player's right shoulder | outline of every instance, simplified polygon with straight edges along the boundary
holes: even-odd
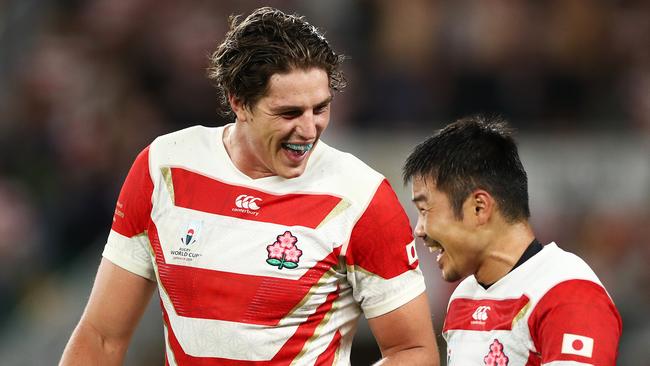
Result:
[[[154,139],[151,145],[157,147],[171,147],[175,146],[182,147],[187,145],[207,134],[212,129],[201,125],[194,125],[186,128],[161,135]]]
[[[219,140],[219,134],[223,127],[216,128],[197,125],[191,127],[165,134],[158,137],[151,143],[149,155],[150,164],[154,171],[157,167],[166,166],[186,166],[205,157],[214,156],[215,142]]]

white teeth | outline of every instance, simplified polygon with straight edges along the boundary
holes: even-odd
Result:
[[[289,149],[298,151],[307,152],[313,147],[313,143],[311,144],[296,144],[284,143],[283,146],[289,148]]]

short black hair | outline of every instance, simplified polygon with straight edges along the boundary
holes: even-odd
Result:
[[[432,180],[440,191],[446,194],[450,200],[456,219],[462,219],[462,206],[467,197],[476,189],[483,189],[489,192],[497,202],[498,208],[506,220],[511,223],[526,220],[530,217],[528,198],[527,175],[521,162],[513,135],[513,130],[503,118],[477,115],[463,118],[450,124],[417,146],[407,159],[403,168],[403,177],[405,185],[415,177]]]
[[[254,11],[243,20],[238,16],[230,16],[230,29],[225,39],[211,56],[208,75],[218,89],[221,103],[226,115],[230,112],[228,97],[232,96],[240,100],[244,106],[251,108],[267,92],[269,79],[273,74],[290,72],[294,69],[307,69],[313,67],[322,68],[328,75],[330,88],[335,91],[342,90],[347,83],[339,67],[346,57],[335,53],[321,32],[309,23],[301,16],[294,14],[286,14],[275,8],[263,7]]]

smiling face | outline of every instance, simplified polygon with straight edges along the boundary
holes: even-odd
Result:
[[[479,223],[476,217],[476,207],[471,196],[463,204],[463,218],[459,219],[455,216],[450,202],[446,194],[438,190],[436,184],[430,179],[419,177],[414,177],[412,185],[413,201],[418,211],[418,219],[415,229],[415,235],[423,240],[426,246],[432,251],[440,250],[437,259],[438,265],[442,272],[443,279],[450,282],[459,280],[478,271],[482,260],[484,249],[481,242],[478,230]]]
[[[319,68],[293,69],[289,73],[271,75],[267,92],[253,107],[248,108],[234,98],[230,99],[231,106],[237,117],[237,123],[230,144],[226,141],[227,149],[235,165],[245,174],[252,178],[258,178],[277,175],[286,178],[294,178],[303,174],[308,160],[320,136],[329,124],[331,95],[328,76],[324,70]]]

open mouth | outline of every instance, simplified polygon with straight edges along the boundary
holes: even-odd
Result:
[[[312,149],[314,145],[313,143],[307,144],[298,144],[286,143],[282,143],[281,145],[283,149],[284,149],[295,155],[299,156],[303,156],[304,155]]]
[[[438,255],[438,257],[442,255],[445,251],[441,244],[438,242],[434,240],[431,240],[427,242],[426,245],[431,253],[439,252]]]

